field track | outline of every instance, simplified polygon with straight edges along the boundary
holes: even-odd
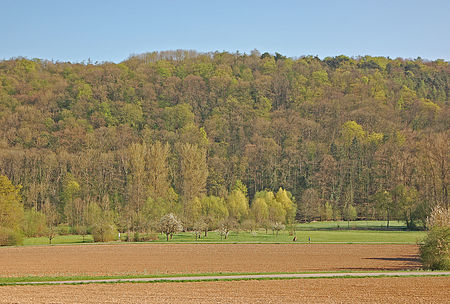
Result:
[[[168,283],[138,284],[132,283],[110,284],[69,285],[7,286],[0,286],[0,303],[169,303],[298,303],[427,303],[448,303],[450,281],[450,277],[396,277],[390,278],[303,279],[266,281],[235,281]]]
[[[293,274],[295,273],[285,274],[249,274],[217,275],[207,275],[166,277],[134,278],[104,279],[90,279],[74,280],[52,281],[33,281],[21,282],[5,283],[5,285],[38,285],[43,284],[47,285],[72,284],[85,284],[108,283],[146,283],[169,282],[208,281],[212,281],[245,280],[281,279],[316,278],[336,278],[340,277],[344,278],[355,277],[382,277],[415,276],[450,276],[450,272],[442,271],[430,271],[426,272],[422,271],[411,271],[401,272],[395,271],[393,272],[351,272],[347,273],[343,272],[334,273],[326,272]]]
[[[421,266],[418,256],[418,249],[416,245],[337,244],[116,244],[102,245],[40,246],[0,248],[0,276],[62,276],[85,275],[126,275],[154,274],[235,273],[288,272],[323,271],[388,271],[417,269]]]

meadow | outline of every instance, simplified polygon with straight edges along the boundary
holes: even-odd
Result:
[[[297,238],[296,242],[304,243],[396,243],[415,244],[423,239],[425,232],[421,231],[405,231],[406,228],[402,222],[390,222],[390,230],[386,230],[386,222],[382,221],[354,221],[350,222],[340,221],[330,221],[328,222],[316,222],[296,224],[293,230],[292,229],[281,231],[277,234],[271,230],[259,229],[251,232],[247,231],[231,231],[226,239],[216,231],[209,231],[206,237],[202,234],[201,238],[196,239],[195,234],[191,232],[182,232],[175,234],[169,242],[176,243],[199,243],[203,242],[212,243],[292,243],[295,235]],[[69,244],[92,243],[93,239],[91,235],[85,236],[84,241],[82,235],[59,235],[52,240],[52,244]],[[49,244],[48,238],[44,237],[37,238],[26,238],[23,245],[42,245]],[[157,234],[157,239],[151,243],[167,242],[164,234]],[[126,234],[121,234],[121,241],[126,242]]]

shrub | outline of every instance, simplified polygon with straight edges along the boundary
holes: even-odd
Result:
[[[71,232],[71,227],[69,225],[65,224],[61,224],[57,226],[57,234],[60,235],[67,235],[71,234],[72,230]]]
[[[83,225],[80,225],[73,227],[73,232],[76,234],[82,235],[83,239],[83,242],[85,242],[85,238],[88,233],[88,227]]]
[[[247,219],[243,221],[241,225],[241,228],[250,232],[253,232],[256,228],[256,224],[255,220],[251,219]]]
[[[103,222],[95,225],[92,228],[92,233],[94,241],[95,242],[107,242],[111,241],[116,240],[118,235],[118,231],[117,230],[113,224],[107,222]]]
[[[46,218],[45,214],[42,213],[34,210],[26,210],[24,216],[23,229],[25,236],[30,237],[35,237],[44,236],[46,233],[47,226],[46,225]]]
[[[134,235],[134,241],[137,242],[145,242],[154,241],[159,239],[157,234],[155,233],[151,233],[145,234],[137,233],[137,231]]]
[[[420,246],[420,253],[424,268],[435,270],[450,270],[450,252],[449,248],[450,234],[450,209],[439,206],[435,207],[430,215],[427,219],[427,228],[429,229],[424,241]]]
[[[424,243],[420,245],[420,252],[423,265],[426,269],[437,270],[449,270],[450,268],[449,242],[450,236],[450,228],[446,227],[435,227],[430,230],[425,238]]]
[[[0,246],[6,246],[21,245],[23,242],[23,238],[22,234],[18,231],[8,228],[4,227],[0,227]]]

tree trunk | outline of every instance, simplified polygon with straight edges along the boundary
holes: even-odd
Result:
[[[387,214],[387,228],[389,228],[390,217],[390,213],[388,209]]]

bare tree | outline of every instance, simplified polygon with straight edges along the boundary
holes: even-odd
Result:
[[[276,230],[276,235],[278,236],[279,231],[283,230],[285,229],[285,225],[280,222],[274,222],[272,225],[272,229],[275,233]]]
[[[55,206],[48,201],[43,205],[43,213],[45,214],[47,223],[47,236],[49,239],[49,243],[52,244],[52,240],[57,234],[58,215],[58,211],[57,211]]]

